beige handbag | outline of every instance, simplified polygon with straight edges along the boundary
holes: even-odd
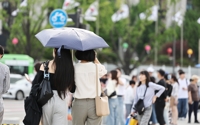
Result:
[[[95,99],[96,107],[96,115],[99,116],[105,116],[110,114],[110,112],[108,102],[108,97],[107,96],[101,97],[98,95],[98,82],[99,84],[98,80],[99,82],[98,75],[98,67],[96,63],[96,95]]]

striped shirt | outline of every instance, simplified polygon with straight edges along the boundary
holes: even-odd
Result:
[[[4,64],[0,63],[0,97],[2,97],[2,94],[6,93],[10,87],[10,72],[9,67]]]

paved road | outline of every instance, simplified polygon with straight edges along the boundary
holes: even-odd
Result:
[[[22,122],[23,118],[25,115],[24,107],[24,103],[23,101],[19,101],[7,99],[4,99],[4,120],[17,119],[21,122]]]
[[[22,122],[23,119],[25,114],[24,110],[23,106],[24,108],[24,102],[22,101],[11,100],[5,99],[4,102],[5,111],[4,116],[4,120],[8,119],[11,120],[9,119],[14,120],[15,118],[15,120],[19,119],[21,122],[21,124],[19,125],[23,125]],[[199,125],[197,124],[192,123],[190,124],[187,123],[187,119],[183,121],[180,121],[179,120],[178,125]],[[199,119],[200,121],[200,112],[198,117]]]

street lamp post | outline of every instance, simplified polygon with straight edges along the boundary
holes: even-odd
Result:
[[[145,49],[147,53],[148,55],[151,49],[151,46],[150,45],[146,45],[145,48]]]
[[[167,52],[170,57],[171,55],[171,54],[173,51],[171,47],[167,49]]]
[[[192,53],[193,55],[193,50],[192,49],[188,49],[187,52],[189,58],[191,58]]]
[[[199,45],[198,43],[199,48],[198,46],[199,50],[197,51],[199,51],[199,55],[198,58],[199,56],[198,61],[199,65],[200,63],[200,38],[199,41]],[[198,24],[200,24],[200,17],[197,21]]]
[[[183,26],[184,26],[182,21],[181,28],[181,45],[180,43],[181,47],[180,46],[181,49],[181,67],[183,67]]]
[[[199,41],[199,45],[198,43],[199,48],[198,46],[199,51],[198,49],[199,53],[199,57],[198,55],[199,59],[198,57],[198,62],[200,65],[200,38]]]

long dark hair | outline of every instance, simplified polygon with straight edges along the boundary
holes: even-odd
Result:
[[[73,64],[72,57],[70,50],[66,49],[61,49],[61,57],[58,56],[57,51],[59,49],[55,49],[54,65],[55,67],[54,84],[57,90],[59,96],[62,100],[62,96],[63,94],[65,99],[66,90],[69,89],[69,90],[73,88],[72,87],[75,85],[74,76],[74,68]]]
[[[172,79],[179,84],[178,80],[176,76],[172,74],[171,76],[171,80]]]
[[[119,82],[118,77],[117,75],[119,73],[115,70],[113,70],[110,72],[112,76],[111,78],[112,80],[116,80],[118,85]]]
[[[145,83],[147,87],[149,87],[150,77],[149,73],[148,72],[144,70],[145,71],[141,71],[140,74],[141,75],[145,75],[146,79],[146,82]],[[142,84],[141,80],[138,85],[138,87]]]

